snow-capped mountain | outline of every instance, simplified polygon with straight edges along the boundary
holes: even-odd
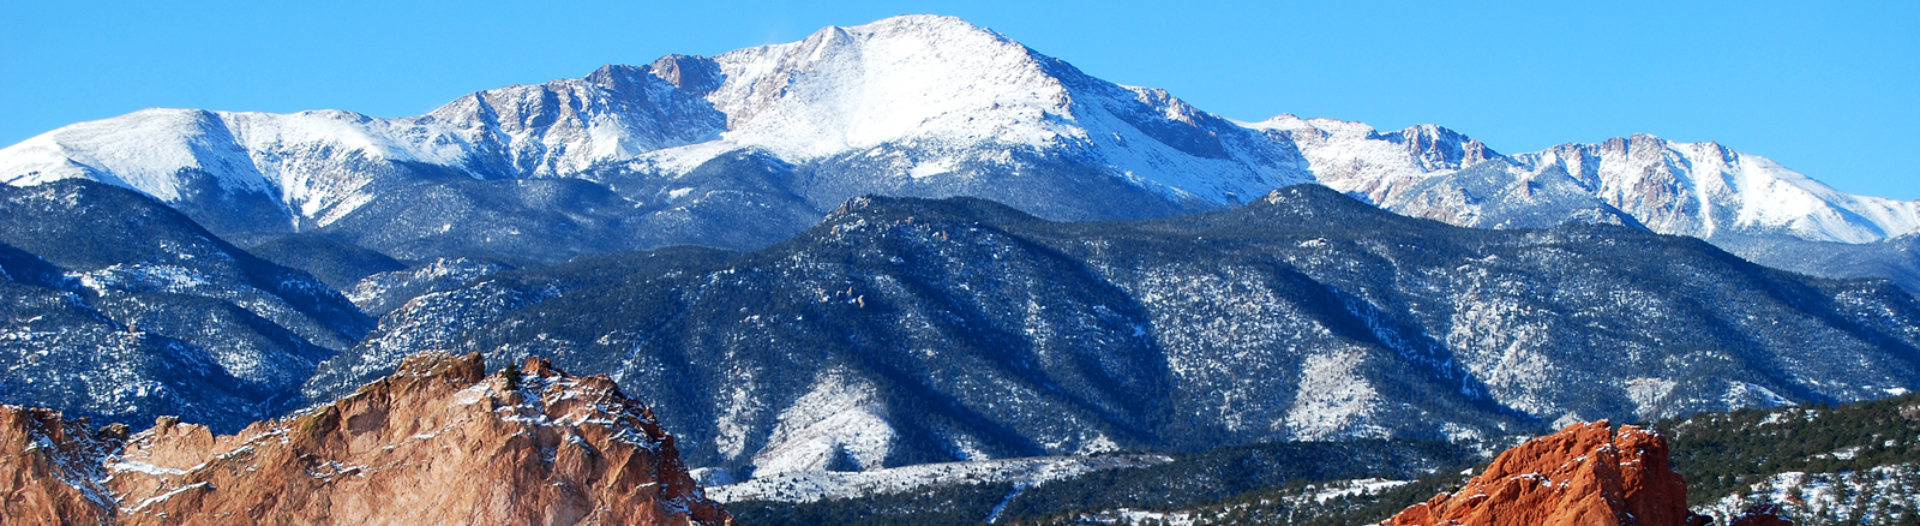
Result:
[[[1225,120],[1200,111],[1160,90],[1117,85],[1087,76],[1063,61],[1041,55],[1007,38],[952,18],[915,16],[889,19],[863,26],[825,29],[800,42],[748,49],[718,56],[715,61],[727,79],[709,99],[728,116],[728,129],[717,147],[766,149],[785,159],[802,162],[852,155],[882,157],[892,164],[893,173],[918,179],[962,177],[981,170],[968,165],[1009,165],[1014,152],[1045,151],[1079,160],[1173,198],[1221,203],[1249,200],[1279,185],[1303,181],[1297,155]],[[682,152],[662,152],[661,158],[675,158]],[[1104,216],[1109,214],[1047,214]]]
[[[1294,144],[1307,160],[1317,182],[1376,203],[1389,202],[1403,193],[1404,186],[1434,174],[1448,173],[1503,156],[1487,146],[1452,130],[1433,125],[1420,125],[1393,132],[1381,132],[1363,123],[1322,118],[1308,119],[1285,114],[1257,123],[1239,123],[1244,126],[1266,132],[1273,141]]]
[[[1681,143],[1643,134],[1611,139],[1599,144],[1566,144],[1535,153],[1513,156],[1519,165],[1536,172],[1552,168],[1562,169],[1602,199],[1630,214],[1656,232],[1712,238],[1725,234],[1752,235],[1783,234],[1808,240],[1859,243],[1879,241],[1920,230],[1920,203],[1845,194],[1763,157],[1740,153],[1715,143]]]
[[[1512,213],[1486,213],[1493,209],[1523,210],[1536,207],[1530,190],[1565,188],[1592,198],[1621,215],[1613,223],[1627,218],[1656,232],[1705,238],[1781,235],[1811,241],[1870,243],[1920,231],[1920,203],[1842,193],[1766,158],[1738,152],[1718,144],[1675,142],[1644,134],[1592,144],[1564,144],[1538,152],[1502,156],[1480,142],[1443,127],[1424,125],[1383,133],[1361,123],[1284,115],[1248,125],[1294,143],[1309,161],[1317,181],[1395,211],[1464,226],[1508,226]],[[1446,179],[1488,161],[1504,162],[1498,169]],[[1551,227],[1553,222],[1511,226]],[[1597,219],[1568,213],[1564,219]]]
[[[381,119],[339,110],[278,114],[157,109],[65,127],[0,151],[0,179],[16,185],[79,177],[131,187],[177,206],[219,233],[256,235],[318,230],[377,249],[405,251],[418,240],[450,235],[460,221],[432,221],[417,232],[367,234],[379,228],[341,221],[359,212],[381,217],[448,208],[417,187],[444,185],[448,177],[475,180],[579,178],[618,190],[620,217],[603,221],[667,232],[646,217],[701,221],[703,207],[740,208],[705,220],[736,223],[771,202],[794,201],[803,209],[760,229],[771,233],[738,243],[708,240],[710,229],[618,242],[616,247],[684,242],[746,246],[765,245],[806,227],[832,206],[863,192],[926,196],[974,195],[1003,200],[1047,217],[1065,219],[1152,217],[1237,203],[1282,185],[1308,181],[1305,164],[1290,146],[1201,111],[1161,91],[1104,82],[992,32],[946,17],[908,15],[861,26],[827,28],[799,42],[746,49],[710,58],[670,56],[643,67],[608,66],[586,77],[478,92],[417,118]],[[769,186],[738,205],[739,183],[704,188],[693,174],[705,163],[742,154],[773,157]],[[482,195],[542,193],[501,186]]]
[[[1277,187],[1313,179],[1391,209],[1465,225],[1502,223],[1481,213],[1489,196],[1464,191],[1465,184],[1416,185],[1491,160],[1507,161],[1509,185],[1533,185],[1542,174],[1566,173],[1574,187],[1657,232],[1699,236],[1781,234],[1814,241],[1869,242],[1920,230],[1920,204],[1844,194],[1767,160],[1709,143],[1674,143],[1645,135],[1506,156],[1456,132],[1428,124],[1384,133],[1361,123],[1282,116],[1257,123],[1235,123],[1203,112],[1162,91],[1107,83],[999,35],[947,16],[903,16],[854,27],[830,27],[797,42],[744,49],[709,58],[672,55],[645,66],[608,66],[586,77],[477,92],[417,118],[383,119],[334,110],[281,114],[158,109],[68,126],[0,151],[0,179],[18,185],[78,176],[131,187],[179,207],[218,232],[290,232],[325,228],[381,199],[402,200],[394,191],[456,176],[473,179],[584,178],[616,189],[636,215],[728,222],[740,214],[701,215],[702,201],[725,201],[729,190],[682,183],[697,167],[733,152],[761,152],[777,159],[772,189],[760,189],[754,203],[705,203],[743,213],[785,199],[817,213],[861,192],[922,196],[970,195],[993,198],[1052,219],[1148,217],[1232,205]],[[642,245],[689,241],[741,246],[765,244],[802,228],[817,216],[790,210],[778,233],[730,243],[698,239],[711,228],[625,241]],[[428,230],[399,237],[424,238],[447,234]]]
[[[18,185],[79,176],[134,188],[177,207],[216,232],[247,244],[307,231],[409,260],[476,254],[554,262],[581,253],[688,243],[755,249],[796,234],[849,197],[866,194],[931,197],[963,195],[993,199],[1050,219],[1116,219],[1156,217],[1237,205],[1277,187],[1314,180],[1398,212],[1467,226],[1538,227],[1573,220],[1641,225],[1658,232],[1703,237],[1741,251],[1733,240],[1758,237],[1865,244],[1920,230],[1920,203],[1843,194],[1764,158],[1709,143],[1676,143],[1644,135],[1507,156],[1443,126],[1423,125],[1387,132],[1360,123],[1284,115],[1256,123],[1230,121],[1194,108],[1163,91],[1108,83],[1000,35],[954,18],[922,15],[891,18],[860,26],[826,28],[801,41],[743,49],[710,58],[672,55],[641,67],[609,65],[585,77],[476,92],[416,118],[384,119],[334,110],[282,114],[156,109],[61,128],[0,151],[0,181]]]
[[[1674,142],[1643,134],[1591,144],[1564,144],[1538,152],[1503,155],[1466,136],[1439,126],[1422,125],[1385,133],[1363,123],[1282,115],[1262,122],[1241,124],[1267,132],[1275,141],[1290,142],[1305,156],[1317,181],[1401,214],[1479,228],[1545,228],[1569,222],[1607,223],[1637,226],[1661,233],[1699,237],[1740,256],[1765,265],[1831,278],[1888,278],[1912,292],[1920,292],[1920,279],[1913,270],[1920,262],[1908,248],[1920,226],[1920,202],[1845,194],[1760,156],[1738,152],[1715,143]]]

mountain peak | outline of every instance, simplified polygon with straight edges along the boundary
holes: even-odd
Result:
[[[847,48],[857,49],[895,47],[904,47],[916,53],[968,51],[994,53],[1010,50],[1025,52],[1026,48],[1003,35],[952,16],[924,14],[894,16],[860,25],[824,27],[795,42],[768,45],[737,51],[742,52],[764,49],[798,49],[811,60],[829,59],[831,51]],[[922,56],[936,61],[945,57]]]
[[[724,80],[725,75],[712,59],[705,57],[671,54],[658,59],[649,65],[652,74],[682,90],[691,92],[704,93],[717,89]]]
[[[728,117],[728,141],[765,147],[785,157],[807,159],[905,141],[960,144],[985,141],[1036,144],[1050,141],[1060,134],[1046,117],[1059,114],[1068,97],[1059,82],[1048,75],[1026,47],[955,18],[913,14],[863,25],[825,28],[800,41],[739,50],[714,58],[730,77],[709,99]]]
[[[876,34],[892,33],[897,34],[933,34],[955,32],[990,34],[1005,41],[1004,36],[971,23],[958,17],[934,14],[906,14],[894,16],[855,26],[831,26],[814,33],[817,35],[827,31],[838,29],[853,33]]]
[[[1462,168],[1504,157],[1481,142],[1449,128],[1433,124],[1419,124],[1394,132],[1382,134],[1377,132],[1373,136],[1395,143],[1405,145],[1408,150],[1420,159],[1424,165],[1435,168]]]
[[[1920,230],[1920,207],[1890,199],[1845,194],[1764,157],[1742,153],[1715,142],[1680,142],[1642,133],[1591,144],[1570,143],[1511,157],[1517,165],[1534,172],[1558,166],[1585,187],[1656,232],[1706,238],[1785,235],[1809,240],[1868,243]]]

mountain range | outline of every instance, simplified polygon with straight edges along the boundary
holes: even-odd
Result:
[[[1920,203],[1844,194],[1764,158],[1710,143],[1679,143],[1642,135],[1505,156],[1458,132],[1430,124],[1383,132],[1361,123],[1282,116],[1250,124],[1206,113],[1161,90],[1108,83],[991,31],[946,16],[904,16],[853,27],[830,27],[797,42],[744,49],[713,57],[667,56],[645,66],[606,66],[583,78],[476,92],[419,117],[386,120],[334,109],[288,114],[156,109],[61,128],[0,151],[0,180],[17,185],[82,177],[136,189],[175,207],[224,237],[248,246],[294,233],[312,233],[410,261],[479,254],[550,264],[578,254],[685,244],[757,249],[793,235],[848,198],[868,194],[926,197],[969,196],[991,199],[1052,220],[1145,219],[1237,206],[1291,183],[1319,182],[1396,212],[1481,228],[1543,227],[1571,220],[1610,222],[1702,238],[1762,262],[1831,277],[1857,277],[1849,266],[1818,259],[1822,244],[1876,243],[1920,230]],[[1856,251],[1875,265],[1912,269],[1911,259]],[[1906,273],[1892,277],[1920,291]]]

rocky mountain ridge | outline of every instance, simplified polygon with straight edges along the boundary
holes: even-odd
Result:
[[[1361,123],[1284,115],[1249,125],[1295,141],[1313,166],[1317,181],[1403,214],[1474,227],[1545,228],[1571,219],[1617,223],[1630,222],[1660,233],[1714,239],[1719,237],[1780,235],[1811,241],[1873,243],[1920,230],[1920,204],[1843,193],[1762,157],[1736,151],[1719,144],[1676,142],[1645,134],[1590,143],[1567,143],[1536,152],[1503,155],[1458,132],[1429,124],[1386,133]],[[1581,216],[1580,210],[1552,210],[1559,215],[1515,223],[1515,214],[1550,205],[1535,194],[1558,190],[1577,195],[1608,216]],[[1460,173],[1491,161],[1499,161],[1498,169]]]
[[[336,402],[286,418],[256,424],[234,435],[213,435],[207,428],[162,417],[152,428],[129,436],[121,425],[92,432],[84,420],[69,420],[52,411],[0,406],[0,469],[15,487],[6,505],[9,519],[50,518],[61,524],[418,524],[425,523],[569,525],[585,524],[727,525],[733,521],[719,505],[705,498],[679,461],[673,439],[658,428],[650,411],[620,393],[607,377],[568,377],[537,358],[510,372],[486,377],[479,357],[427,353],[408,358],[394,374]]]

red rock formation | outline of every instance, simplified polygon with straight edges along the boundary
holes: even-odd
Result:
[[[0,405],[0,525],[88,525],[111,524],[114,511],[110,495],[99,483],[101,461],[118,448],[126,433],[126,426],[112,425],[95,432],[85,419],[67,419],[58,411]]]
[[[1553,435],[1537,438],[1501,454],[1488,468],[1453,495],[1439,495],[1428,502],[1410,507],[1383,524],[1394,526],[1431,525],[1587,525],[1696,526],[1707,523],[1707,518],[1690,513],[1686,507],[1686,483],[1669,467],[1666,439],[1633,426],[1622,426],[1616,436],[1605,422],[1572,425]]]
[[[84,457],[93,462],[36,460],[33,436],[50,436],[52,443],[94,444],[69,438],[56,412],[0,413],[5,451],[29,451],[5,457],[4,472],[14,482],[5,515],[22,524],[225,525],[279,524],[292,525],[732,525],[723,507],[705,498],[680,462],[674,444],[645,407],[621,394],[607,376],[580,378],[565,375],[543,360],[529,360],[515,377],[485,376],[480,356],[453,357],[438,352],[407,358],[395,374],[336,402],[288,418],[256,424],[233,436],[215,436],[204,427],[161,418],[153,428],[128,438],[117,455]],[[92,474],[62,475],[62,466],[86,466]],[[32,501],[15,514],[16,494]]]

